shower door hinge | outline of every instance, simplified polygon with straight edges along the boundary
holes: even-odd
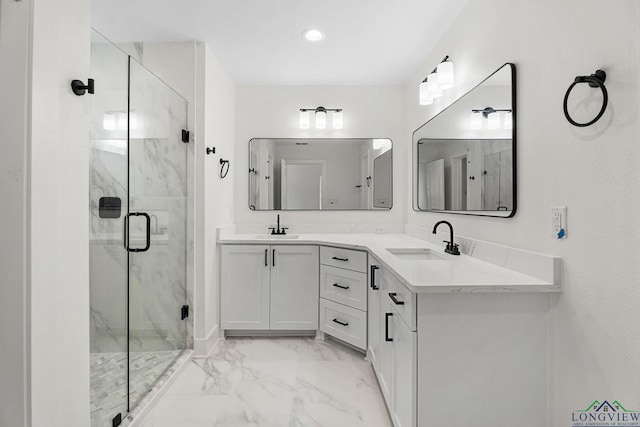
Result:
[[[183,320],[189,317],[189,306],[187,305],[183,305],[181,311],[181,319]]]
[[[112,423],[112,427],[117,427],[121,425],[122,421],[122,417],[121,413],[119,413],[113,418]]]
[[[190,136],[190,132],[188,130],[184,129],[182,129],[182,134],[181,139],[183,143],[189,143]]]

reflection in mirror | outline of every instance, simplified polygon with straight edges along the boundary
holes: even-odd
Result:
[[[249,141],[249,209],[254,210],[357,210],[388,209],[392,208],[392,142],[388,139],[347,139],[343,138],[323,139],[277,139],[255,138]]]
[[[414,209],[424,211],[445,211],[462,214],[507,217],[513,216],[516,210],[515,139],[515,65],[506,64],[473,89],[414,132]]]

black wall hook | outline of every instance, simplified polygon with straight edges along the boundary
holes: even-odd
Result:
[[[72,80],[71,87],[75,95],[80,96],[84,95],[88,91],[89,94],[94,94],[94,79],[89,78],[86,86],[81,80]]]
[[[602,70],[597,70],[595,73],[588,76],[579,76],[575,77],[574,81],[569,87],[565,95],[563,105],[564,114],[567,120],[573,125],[577,127],[586,127],[591,125],[598,121],[603,116],[608,104],[608,93],[604,83],[606,79],[606,73]],[[573,88],[579,83],[587,83],[592,88],[600,88],[603,95],[603,104],[597,116],[592,120],[586,123],[579,123],[572,119],[568,111],[568,99]]]

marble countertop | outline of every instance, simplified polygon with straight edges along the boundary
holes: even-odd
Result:
[[[444,252],[444,243],[440,246],[418,238],[403,234],[354,234],[301,234],[296,238],[272,237],[268,235],[242,234],[231,234],[221,237],[217,242],[221,244],[262,244],[266,245],[277,244],[287,245],[314,244],[368,251],[373,256],[410,290],[416,293],[455,293],[560,292],[559,279],[550,280],[539,277],[549,277],[548,272],[542,272],[538,277],[528,274],[467,255],[454,256]],[[392,254],[386,249],[415,249],[428,249],[443,259],[436,260],[413,260],[403,259]],[[512,265],[524,264],[526,256],[536,257],[534,262],[544,268],[549,266],[557,270],[560,258],[522,251],[512,258],[519,258]]]

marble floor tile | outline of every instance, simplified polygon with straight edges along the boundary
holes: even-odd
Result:
[[[192,427],[343,427],[392,427],[391,423],[373,371],[362,353],[333,340],[316,340],[312,338],[288,338],[228,338],[220,343],[209,358],[193,360],[180,374],[166,394],[143,422],[142,427],[163,427],[167,426]]]
[[[363,415],[364,426],[369,427],[392,427],[392,422],[388,413],[384,399],[381,393],[377,392],[378,393],[359,393],[359,403],[362,415]]]
[[[212,427],[220,413],[226,405],[229,398],[228,396],[171,396],[165,395],[145,420],[141,427]]]
[[[296,389],[295,401],[291,416],[291,425],[303,427],[312,426],[361,426],[363,420],[360,411],[357,390],[357,380],[350,360],[334,362],[327,361],[315,362],[301,362],[296,378],[295,391]]]

